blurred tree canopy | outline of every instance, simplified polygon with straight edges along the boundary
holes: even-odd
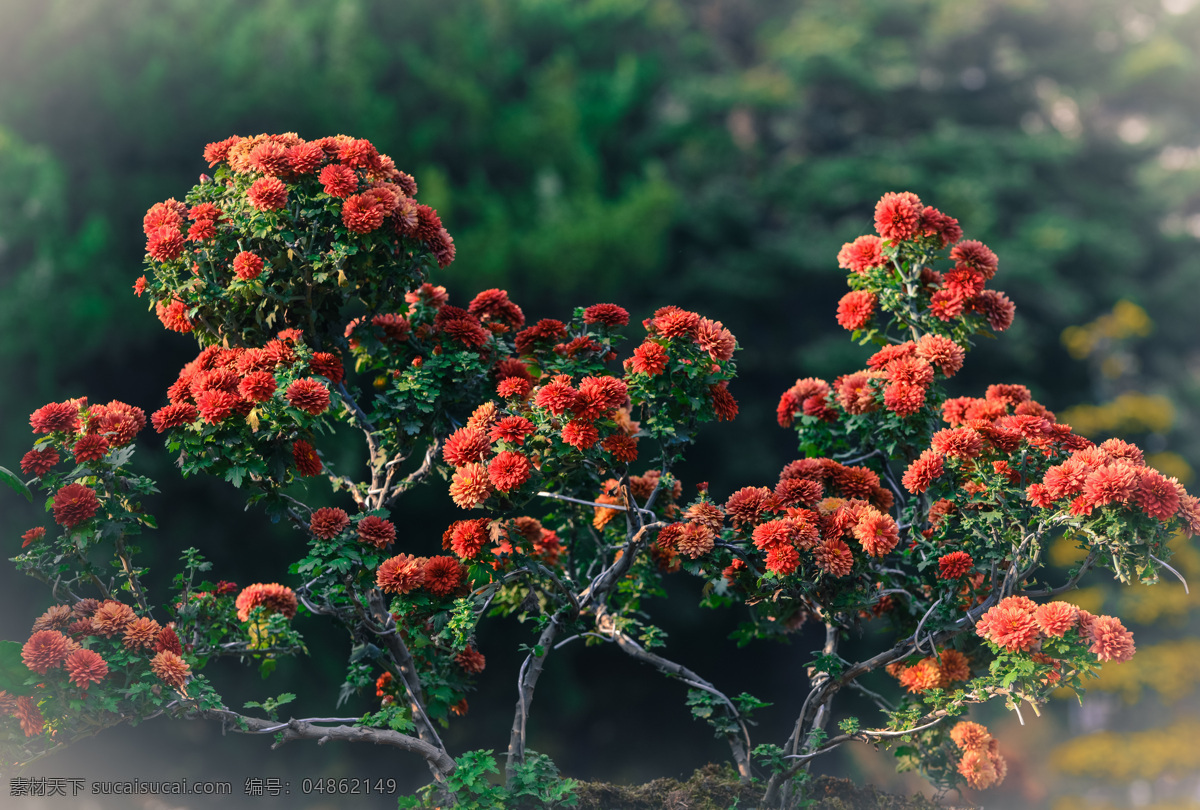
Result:
[[[458,259],[440,278],[460,303],[487,287],[506,286],[530,317],[562,317],[572,306],[612,300],[642,317],[671,302],[723,321],[746,347],[732,392],[742,401],[743,417],[703,440],[701,474],[716,492],[766,479],[795,454],[790,436],[773,428],[776,397],[798,376],[832,376],[857,369],[864,356],[834,322],[834,305],[846,288],[834,257],[842,243],[870,230],[874,202],[886,191],[910,190],[954,217],[1001,256],[999,286],[1018,304],[1017,323],[1007,336],[970,357],[960,383],[964,395],[996,380],[1027,383],[1051,409],[1087,400],[1092,377],[1059,343],[1059,334],[1126,299],[1144,307],[1157,326],[1138,351],[1148,392],[1168,395],[1178,408],[1169,443],[1195,464],[1200,457],[1200,358],[1192,311],[1200,289],[1200,5],[1190,0],[339,0],[0,0],[0,366],[21,383],[0,388],[0,447],[10,466],[28,446],[27,413],[48,400],[85,394],[156,409],[192,344],[165,332],[130,290],[142,263],[141,215],[153,203],[184,192],[204,169],[202,146],[232,134],[295,131],[307,139],[340,132],[371,139],[418,179],[421,200],[437,208],[458,246]]]

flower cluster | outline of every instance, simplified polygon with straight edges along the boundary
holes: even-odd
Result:
[[[85,699],[90,687],[114,684],[124,688],[148,678],[184,692],[191,671],[173,624],[163,626],[148,616],[139,616],[131,606],[115,600],[82,599],[72,604],[54,604],[34,621],[29,639],[21,646],[21,661],[37,677],[34,695],[14,698],[0,691],[0,713],[17,720],[26,738],[37,736],[62,721],[57,715],[47,718],[42,711],[59,712],[60,701],[46,698]],[[102,713],[109,710],[92,703],[86,711]]]
[[[1070,632],[1086,643],[1089,651],[1101,662],[1121,662],[1129,660],[1135,652],[1133,636],[1115,616],[1096,616],[1067,602],[1056,601],[1038,605],[1026,597],[1013,596],[1002,600],[983,614],[976,626],[976,633],[998,649],[1035,654],[1041,652],[1043,641],[1052,638],[1062,638]],[[1040,663],[1051,664],[1057,671],[1057,661],[1047,658]]]
[[[956,220],[925,204],[912,192],[886,193],[876,206],[875,221],[877,235],[864,235],[843,246],[837,255],[839,266],[851,271],[850,282],[854,290],[843,297],[838,308],[838,322],[846,329],[875,336],[874,317],[877,310],[890,313],[894,324],[906,330],[912,326],[936,334],[950,328],[959,338],[986,329],[999,333],[1011,326],[1015,307],[1003,293],[984,287],[996,274],[998,263],[996,255],[980,241],[962,239],[964,233]],[[949,269],[936,270],[932,263],[937,253],[949,247]]]
[[[215,177],[204,176],[183,202],[172,199],[153,205],[143,218],[149,274],[134,287],[139,296],[149,290],[158,316],[166,328],[182,332],[200,330],[206,343],[229,331],[247,338],[261,334],[261,323],[315,324],[320,336],[329,333],[329,320],[352,295],[361,298],[371,310],[391,296],[396,284],[422,280],[430,265],[444,268],[454,260],[455,244],[434,210],[416,201],[417,183],[368,141],[340,135],[307,142],[291,132],[279,135],[235,136],[206,146],[204,156]],[[241,315],[233,304],[247,295],[258,302],[258,317]],[[295,304],[295,288],[305,289],[304,306],[310,305],[320,321],[309,322]]]
[[[982,725],[968,721],[958,722],[951,730],[950,735],[954,743],[963,753],[956,768],[972,788],[985,789],[1000,784],[1007,774],[1007,763],[998,750],[998,743]]]

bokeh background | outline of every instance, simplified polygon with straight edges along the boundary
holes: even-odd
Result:
[[[640,318],[671,302],[723,321],[739,338],[738,421],[707,429],[681,474],[687,488],[704,479],[720,498],[742,485],[768,483],[795,453],[794,435],[773,424],[777,396],[799,376],[832,377],[859,367],[865,355],[833,321],[845,283],[834,257],[841,244],[869,230],[874,202],[887,190],[910,190],[954,217],[1002,257],[997,283],[1018,305],[1013,329],[973,351],[953,393],[977,396],[990,381],[1027,383],[1037,399],[1097,440],[1116,434],[1140,442],[1161,469],[1187,480],[1200,460],[1200,4],[1191,0],[316,0],[0,0],[0,463],[13,468],[31,441],[26,415],[44,403],[82,395],[155,409],[195,345],[163,328],[130,289],[142,266],[141,216],[153,202],[183,195],[204,169],[202,146],[233,134],[294,131],[307,139],[340,132],[370,139],[414,177],[457,241],[459,259],[438,278],[458,304],[489,287],[505,286],[530,318],[565,316],[573,306],[612,301]],[[1006,785],[986,796],[988,807],[1200,807],[1197,603],[1175,582],[1120,592],[1100,577],[1086,581],[1080,604],[1128,617],[1140,654],[1089,690],[1084,706],[1065,698],[1022,727],[1004,713],[978,713],[999,731],[1012,768]],[[727,753],[685,710],[685,690],[607,648],[566,649],[549,659],[531,717],[531,747],[552,756],[567,776],[627,782],[682,775]],[[295,743],[271,752],[268,739],[228,735],[213,726],[162,721],[110,732],[33,766],[33,776],[220,779],[234,783],[222,806],[320,808],[347,804],[298,793],[302,777],[394,778],[409,791],[428,778],[419,760],[385,751]],[[150,430],[138,458],[164,491],[151,504],[163,527],[143,544],[161,596],[183,547],[201,547],[221,577],[244,583],[282,580],[302,541],[241,504],[225,483],[180,479]],[[782,742],[802,697],[813,638],[801,631],[791,644],[739,650],[725,638],[739,617],[698,611],[697,583],[679,579],[652,608],[669,634],[668,653],[732,693],[748,691],[777,705],[762,715],[758,741]],[[232,706],[291,690],[295,716],[354,715],[370,708],[369,696],[333,709],[349,640],[317,623],[298,621],[316,655],[282,664],[270,683],[233,665],[209,671]],[[525,626],[500,621],[479,633],[489,666],[467,715],[446,734],[454,750],[505,746]],[[38,584],[0,573],[0,636],[21,640],[50,599]],[[434,550],[453,509],[439,486],[411,497],[401,520],[411,549]],[[921,787],[896,776],[890,754],[861,750],[820,762],[816,768],[903,791]],[[0,492],[0,543],[13,553],[41,510]],[[106,802],[88,797],[63,807],[209,807],[202,799]],[[244,797],[246,778],[289,780],[291,796]],[[1175,561],[1200,591],[1200,557],[1183,545]],[[0,804],[31,808],[53,804],[7,796]],[[351,806],[390,807],[395,801],[362,797]]]

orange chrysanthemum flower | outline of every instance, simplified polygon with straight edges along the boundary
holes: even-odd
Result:
[[[124,631],[123,644],[128,649],[148,648],[155,645],[162,628],[154,619],[147,617],[139,617],[127,625]]]
[[[153,672],[162,682],[183,693],[187,679],[190,675],[190,667],[184,659],[178,654],[165,650],[156,654],[151,661],[150,665]]]
[[[340,508],[324,507],[314,511],[310,520],[310,530],[314,536],[320,539],[327,540],[334,538],[350,525],[350,519],[346,512]]]
[[[123,635],[126,629],[137,617],[132,608],[127,604],[113,600],[105,600],[95,611],[91,617],[94,634],[108,638],[118,635]]]
[[[484,670],[486,663],[485,657],[473,647],[467,647],[454,658],[459,667],[469,674],[479,674]]]
[[[486,466],[479,462],[474,462],[455,469],[449,489],[453,502],[461,508],[468,509],[479,505],[487,498],[491,491],[491,485]]]
[[[387,593],[398,594],[405,594],[421,586],[424,580],[424,558],[419,558],[409,554],[401,554],[384,561],[377,570],[376,581],[380,589]]]
[[[268,614],[278,613],[289,619],[295,615],[298,605],[298,600],[292,589],[277,583],[255,583],[244,588],[235,600],[238,618],[242,622],[249,621],[251,610],[262,605]]]
[[[447,596],[455,592],[465,577],[465,569],[455,558],[447,556],[437,556],[430,559],[425,563],[423,571],[423,586],[432,593],[439,596]]]

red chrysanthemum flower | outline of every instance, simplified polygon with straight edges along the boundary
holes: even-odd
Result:
[[[857,238],[852,242],[844,244],[837,255],[838,266],[862,275],[871,267],[881,266],[884,262],[881,239],[877,236],[871,235],[865,235]]]
[[[325,377],[336,386],[344,380],[345,372],[341,359],[337,354],[329,352],[315,352],[309,362],[309,369],[311,373]]]
[[[925,403],[928,390],[922,386],[901,382],[888,384],[884,388],[883,404],[885,408],[903,417],[911,416],[919,412]]]
[[[437,556],[430,559],[425,563],[423,573],[423,584],[426,589],[437,596],[447,596],[455,592],[465,577],[465,569],[455,558],[447,556]]]
[[[190,673],[190,667],[180,655],[170,651],[163,651],[157,653],[150,662],[151,670],[165,684],[182,693]]]
[[[364,234],[372,232],[381,226],[386,216],[387,211],[376,198],[368,194],[358,194],[347,197],[342,208],[342,220],[348,229],[354,232]]]
[[[451,434],[447,439],[442,450],[443,459],[448,463],[456,467],[461,467],[473,462],[483,461],[491,452],[491,444],[488,437],[484,432],[467,427],[463,427]]]
[[[652,321],[652,328],[658,334],[668,339],[687,337],[696,338],[700,322],[700,317],[697,313],[685,310],[675,306],[667,306],[656,311]]]
[[[291,171],[297,174],[308,174],[316,170],[325,160],[324,150],[318,144],[311,142],[306,142],[293,145],[287,149],[286,156],[287,164]]]
[[[492,425],[500,418],[498,408],[495,402],[491,401],[486,401],[475,409],[467,421],[466,428],[485,434],[489,433]]]
[[[441,329],[444,334],[453,340],[465,346],[478,349],[486,345],[490,339],[491,333],[481,325],[479,321],[472,317],[464,317],[443,322]]]
[[[338,159],[344,164],[353,168],[373,170],[379,167],[380,156],[375,147],[369,140],[350,138],[341,143],[337,153]]]
[[[567,375],[560,375],[538,389],[534,402],[539,407],[544,408],[557,417],[569,410],[573,410],[579,398],[579,393],[570,383]]]
[[[23,542],[21,547],[25,548],[35,542],[39,541],[45,537],[46,533],[45,528],[40,526],[29,529],[22,536]]]
[[[48,670],[59,666],[67,659],[71,646],[71,640],[64,634],[56,630],[43,630],[32,634],[28,641],[22,647],[22,660],[29,669],[39,674],[45,674]]]
[[[167,626],[162,629],[159,634],[155,644],[155,652],[169,651],[182,656],[182,645],[172,626]]]
[[[80,688],[85,689],[92,683],[100,683],[108,676],[108,666],[104,659],[96,652],[88,649],[79,649],[74,651],[66,658],[65,665],[70,681]]]
[[[844,295],[839,302],[837,310],[837,321],[845,330],[855,330],[863,328],[872,321],[877,301],[876,296],[871,292],[864,290],[855,290]]]
[[[490,428],[489,437],[492,442],[508,442],[513,444],[520,445],[524,443],[524,438],[535,431],[535,426],[530,420],[519,416],[509,416],[499,420]],[[483,454],[475,458],[470,458],[460,462],[450,462],[458,466],[466,462],[483,459]]]
[[[1087,503],[1093,507],[1106,505],[1127,503],[1133,496],[1138,484],[1138,473],[1135,467],[1125,462],[1119,462],[1092,471],[1084,481],[1083,495]]]
[[[875,211],[875,220],[876,230],[882,238],[894,242],[904,241],[916,235],[919,231],[924,207],[918,197],[910,192],[893,193],[889,192],[883,196],[877,204]]]
[[[710,386],[709,391],[713,407],[718,421],[731,421],[736,418],[739,410],[737,401],[728,390],[727,381],[719,384]]]
[[[45,727],[44,719],[33,698],[26,696],[21,696],[16,698],[15,714],[18,719],[23,733],[28,737],[32,737],[42,733]]]
[[[281,209],[286,205],[288,196],[285,184],[275,176],[265,176],[255,181],[247,191],[247,196],[252,206],[263,211],[272,211]]]
[[[289,620],[295,616],[298,606],[298,600],[292,589],[277,583],[255,583],[244,588],[235,600],[238,618],[242,622],[248,621],[252,610],[257,607],[262,606],[268,614],[279,613]]]
[[[456,521],[448,530],[449,546],[454,553],[464,559],[475,558],[489,541],[489,527],[490,521],[486,518]]]
[[[123,635],[128,625],[137,618],[135,613],[129,605],[115,600],[106,600],[97,607],[91,616],[92,628],[92,634],[109,638],[118,635]]]
[[[343,199],[351,196],[357,191],[359,182],[357,174],[350,167],[340,164],[331,164],[324,167],[318,175],[319,182],[323,185],[325,193]]]
[[[114,400],[105,405],[95,405],[90,408],[87,432],[92,434],[101,435],[109,442],[110,447],[122,447],[132,443],[137,434],[146,424],[146,417],[143,410],[119,401]]]
[[[932,449],[927,449],[915,460],[909,466],[902,479],[902,484],[910,493],[917,494],[925,492],[934,480],[944,472],[943,456]]]
[[[675,548],[681,554],[693,559],[697,559],[713,549],[715,540],[715,533],[710,527],[698,522],[689,522],[684,524],[676,539]]]
[[[725,510],[732,521],[735,529],[744,524],[757,523],[763,513],[767,508],[771,495],[771,491],[764,487],[745,487],[733,493],[725,504]]]
[[[1176,515],[1180,507],[1180,492],[1172,481],[1153,469],[1144,468],[1140,471],[1139,482],[1133,498],[1146,514],[1161,521],[1167,521]]]
[[[501,397],[506,399],[511,398],[524,399],[532,390],[532,383],[520,377],[506,377],[501,380],[497,386],[497,394]]]
[[[715,361],[727,361],[732,358],[736,348],[736,337],[718,321],[714,321],[707,318],[701,318],[697,327],[696,334],[697,345],[709,354],[710,358]]]
[[[343,509],[331,507],[323,507],[314,511],[310,520],[310,530],[316,538],[326,540],[333,539],[350,525],[350,518]]]
[[[584,324],[600,324],[611,327],[626,326],[629,322],[630,317],[628,311],[618,305],[605,303],[592,305],[584,310]]]
[[[382,549],[394,542],[396,537],[396,528],[393,523],[378,516],[371,515],[363,518],[359,523],[357,529],[359,540],[364,543]]]
[[[799,566],[800,559],[798,550],[794,546],[788,545],[781,545],[771,549],[767,554],[764,566],[767,570],[779,576],[788,576],[795,572]]]
[[[592,421],[584,419],[571,419],[562,427],[561,434],[563,441],[581,451],[589,449],[599,441],[599,432]]]
[[[647,341],[635,349],[630,365],[631,370],[635,373],[643,373],[651,376],[655,376],[664,372],[667,366],[669,356],[665,348],[661,345],[652,341]]]
[[[1009,651],[1028,651],[1036,644],[1040,637],[1040,629],[1033,615],[1033,611],[1017,605],[1008,604],[1006,600],[987,611],[976,626],[977,634],[989,641]]]
[[[273,140],[267,140],[258,144],[249,152],[248,161],[253,169],[268,175],[278,176],[286,174],[290,169],[290,162],[287,155],[288,148],[281,143]]]
[[[479,674],[484,670],[486,663],[486,658],[473,647],[467,647],[455,657],[456,664],[469,674]]]
[[[937,237],[939,249],[961,240],[963,233],[957,220],[927,205],[923,210],[921,218],[921,235],[929,237]]]
[[[970,302],[973,310],[984,315],[992,330],[998,333],[1007,330],[1011,325],[1015,316],[1015,305],[1003,293],[993,290],[984,290]]]
[[[895,548],[899,541],[899,530],[894,518],[871,507],[866,507],[860,515],[858,522],[853,531],[855,537],[859,542],[866,553],[874,557],[881,557]]]
[[[578,388],[578,401],[571,407],[577,417],[592,419],[598,418],[613,409],[621,406],[626,400],[628,396],[627,384],[621,379],[610,376],[592,376],[581,379]]]
[[[235,275],[239,278],[245,280],[252,280],[258,277],[262,272],[264,268],[264,260],[256,254],[248,251],[242,251],[235,256],[232,265]]]
[[[175,332],[186,333],[192,331],[193,325],[187,315],[188,308],[181,300],[175,299],[165,305],[159,301],[155,303],[156,315],[165,328]]]
[[[405,594],[421,586],[424,580],[424,559],[408,554],[401,554],[384,561],[377,569],[376,582],[380,589],[386,593],[397,594]]]
[[[968,553],[963,551],[955,551],[942,556],[938,561],[939,569],[938,576],[943,579],[955,580],[964,576],[973,569],[974,561]]]
[[[285,393],[285,397],[290,405],[311,415],[316,416],[322,414],[329,408],[331,403],[329,391],[324,384],[313,378],[302,378],[290,384]]]
[[[638,442],[635,437],[624,434],[614,434],[604,439],[601,443],[602,447],[612,455],[615,460],[626,463],[631,463],[638,458]]]
[[[110,448],[109,441],[102,436],[93,434],[82,437],[73,445],[72,452],[77,462],[82,463],[104,459]]]
[[[983,273],[985,279],[990,280],[995,274],[998,264],[998,259],[996,254],[979,241],[973,240],[960,241],[951,251],[950,259],[960,264],[966,265],[978,270]]]
[[[917,355],[932,365],[936,366],[944,376],[951,377],[962,368],[965,356],[965,352],[963,348],[952,340],[943,336],[931,334],[925,334],[916,344],[916,351]]]
[[[960,264],[943,274],[942,281],[945,290],[955,297],[965,301],[973,298],[982,292],[985,284],[984,275],[978,270],[969,266]]]
[[[145,276],[140,276],[135,282],[133,289],[136,296],[140,298],[145,291],[148,282]]]
[[[964,309],[964,300],[947,290],[938,290],[931,296],[929,308],[930,314],[942,321],[949,321],[961,316]]]
[[[1047,637],[1062,637],[1078,623],[1078,608],[1074,605],[1060,601],[1055,601],[1038,606],[1033,613],[1033,617],[1039,628]]]
[[[266,371],[258,371],[246,375],[238,384],[237,390],[241,397],[251,402],[263,402],[271,398],[275,392],[277,387],[274,375]]]
[[[468,306],[467,312],[483,321],[501,325],[509,329],[517,329],[523,326],[525,322],[525,317],[520,307],[510,300],[506,291],[501,289],[495,288],[479,292]]]
[[[189,424],[199,417],[198,409],[190,403],[182,402],[163,407],[153,414],[151,420],[156,431],[161,433],[166,430]]]
[[[852,571],[854,559],[852,551],[848,545],[839,538],[827,538],[813,548],[813,552],[816,563],[819,568],[835,577],[847,576]]]
[[[161,227],[168,226],[179,230],[182,226],[186,215],[188,211],[187,206],[173,199],[157,203],[148,210],[143,219],[143,225],[144,233],[149,236]]]
[[[931,441],[931,449],[942,455],[962,460],[967,460],[977,457],[983,450],[983,437],[974,429],[966,427],[944,429],[934,434]]]
[[[211,424],[219,423],[235,411],[241,402],[237,395],[221,389],[208,389],[200,391],[196,398],[197,410],[200,417],[205,421]]]
[[[96,513],[100,506],[100,501],[95,491],[81,483],[71,483],[59,490],[55,495],[53,501],[53,514],[56,523],[67,528],[72,528],[91,519]]]
[[[489,479],[496,490],[506,493],[513,489],[522,485],[529,479],[532,467],[529,458],[519,452],[505,450],[499,453],[488,465],[488,473]]]
[[[21,459],[20,466],[23,473],[39,477],[43,476],[61,460],[57,451],[52,447],[29,450]]]
[[[221,141],[207,144],[203,153],[203,157],[207,161],[210,168],[227,159],[230,148],[242,139],[235,135]]]
[[[213,220],[206,219],[202,219],[193,223],[189,228],[187,234],[187,241],[193,241],[198,242],[207,240],[213,238],[216,234],[216,228]]]
[[[305,440],[299,439],[293,443],[292,453],[297,469],[301,476],[308,477],[319,475],[323,469],[323,464],[314,446]]]
[[[454,473],[449,489],[453,502],[461,508],[468,509],[479,505],[487,498],[491,490],[491,485],[486,466],[478,462],[473,462],[460,467]]]
[[[186,245],[184,234],[180,231],[178,226],[170,225],[162,225],[149,233],[146,248],[146,252],[154,259],[160,262],[166,262],[174,259],[181,255]]]

